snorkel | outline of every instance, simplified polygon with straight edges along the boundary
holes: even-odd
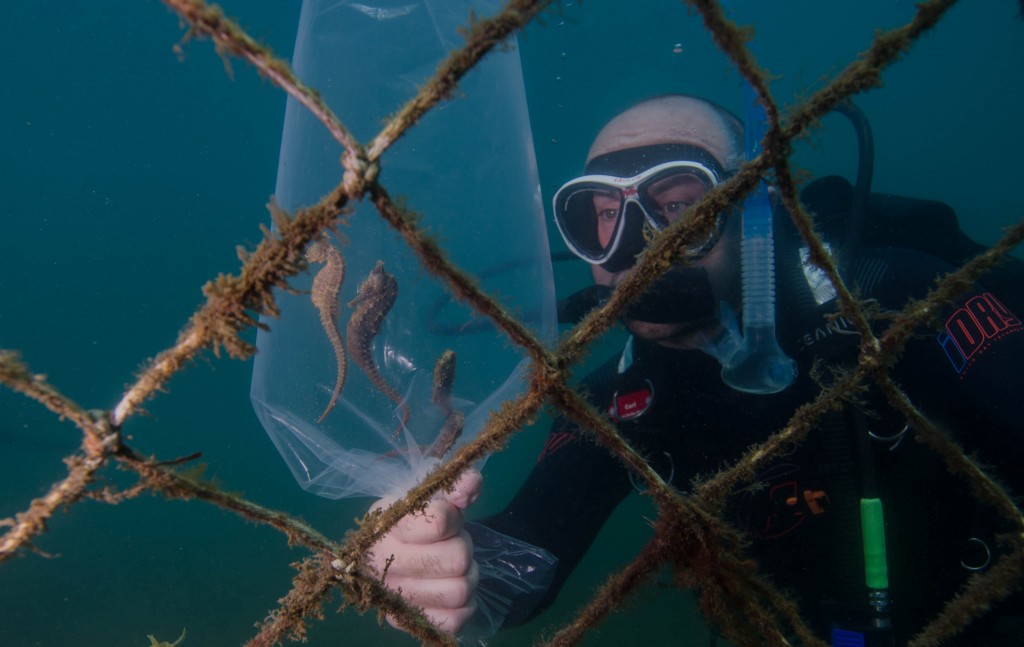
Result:
[[[739,331],[735,314],[726,302],[720,304],[719,318],[725,330],[721,336],[705,345],[703,350],[717,358],[722,366],[721,377],[726,384],[738,391],[757,394],[777,393],[788,387],[796,377],[796,363],[783,352],[777,342],[775,330],[775,291],[774,244],[771,208],[766,181],[761,180],[755,190],[743,203],[741,257],[742,269],[742,310],[743,332]],[[766,115],[753,88],[748,83],[744,87],[745,119],[745,159],[754,159],[760,152],[760,142],[765,133]]]

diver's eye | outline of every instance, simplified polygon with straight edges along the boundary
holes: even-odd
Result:
[[[709,184],[696,175],[688,172],[682,172],[666,175],[643,187],[644,201],[658,218],[663,221],[660,225],[665,226],[680,219],[686,210],[698,202],[707,192]]]
[[[657,214],[666,221],[666,224],[672,223],[678,220],[683,213],[692,206],[693,202],[683,201],[672,201],[664,204],[657,210]]]
[[[598,211],[597,216],[600,221],[609,222],[613,222],[617,220],[619,215],[618,209],[605,209]]]

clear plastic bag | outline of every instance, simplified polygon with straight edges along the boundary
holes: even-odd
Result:
[[[480,432],[490,412],[525,389],[526,356],[486,319],[454,300],[446,287],[424,270],[404,240],[381,219],[372,205],[363,201],[336,234],[317,241],[308,253],[310,272],[291,281],[296,293],[278,292],[281,318],[264,320],[271,330],[258,333],[251,397],[257,415],[301,487],[327,498],[400,495],[440,461],[439,435],[456,436],[453,451]],[[480,286],[547,343],[555,331],[554,288],[518,52],[509,47],[497,49],[464,78],[454,98],[433,109],[383,156],[381,181],[393,197],[402,199],[421,216],[420,223],[462,269],[474,275]],[[359,140],[365,142],[424,84],[447,53],[464,43],[456,28],[469,22],[471,8],[479,16],[499,11],[499,1],[436,0],[359,2],[331,0],[304,0],[293,61],[298,76],[315,89]],[[289,212],[315,203],[341,181],[341,148],[305,109],[288,99],[276,190],[276,202]],[[454,381],[439,395],[434,374],[441,358],[454,359]],[[339,288],[329,281],[341,257],[345,277]],[[346,364],[344,381],[333,404],[342,362]],[[391,287],[370,291],[370,283]]]
[[[478,611],[462,633],[463,637],[478,643],[497,632],[515,606],[520,616],[524,616],[541,602],[554,577],[557,559],[547,551],[510,537],[481,524],[469,522],[465,527],[474,542],[474,557],[480,569],[480,583],[477,590]]]

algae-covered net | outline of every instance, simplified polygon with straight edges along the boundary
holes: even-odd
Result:
[[[490,51],[534,19],[555,30],[577,9],[540,2],[513,2],[498,16],[465,16],[465,47],[449,56],[421,91],[371,138],[358,142],[343,122],[278,59],[216,8],[196,1],[166,0],[187,27],[189,39],[211,38],[228,67],[255,66],[266,83],[283,89],[314,115],[344,150],[336,183],[318,204],[290,212],[276,211],[275,231],[265,228],[258,244],[244,242],[257,236],[254,226],[239,227],[241,269],[206,283],[204,304],[184,326],[176,344],[150,359],[118,400],[83,389],[94,409],[80,408],[60,386],[63,366],[39,366],[33,357],[6,350],[0,358],[0,380],[81,429],[81,446],[66,457],[66,473],[19,476],[31,486],[15,491],[24,504],[4,507],[12,515],[0,540],[0,559],[24,581],[48,578],[65,562],[80,559],[85,550],[112,575],[121,569],[118,556],[133,551],[133,534],[116,531],[87,547],[71,541],[47,545],[47,525],[68,533],[80,514],[109,517],[111,508],[83,501],[118,503],[147,492],[171,499],[200,499],[280,531],[309,555],[297,564],[293,585],[250,641],[258,646],[307,633],[332,592],[350,607],[385,611],[422,640],[439,644],[454,643],[362,566],[365,551],[395,523],[481,457],[501,449],[548,404],[578,422],[624,461],[646,488],[655,510],[654,534],[627,566],[611,578],[573,622],[548,638],[553,645],[574,643],[667,565],[676,572],[675,584],[698,588],[713,621],[727,628],[739,614],[760,622],[758,639],[731,635],[734,642],[779,644],[793,631],[807,644],[821,644],[805,630],[797,607],[748,566],[734,531],[714,514],[727,494],[748,484],[753,471],[811,431],[818,417],[868,380],[884,389],[922,439],[1016,528],[1003,559],[961,593],[916,642],[931,645],[984,615],[985,607],[1019,585],[1022,571],[1021,516],[1010,497],[909,403],[886,371],[909,334],[941,303],[954,299],[967,282],[1010,251],[1024,233],[1019,224],[986,252],[943,280],[925,301],[913,303],[878,337],[813,233],[810,216],[799,207],[789,157],[794,143],[845,98],[877,88],[891,63],[912,52],[916,41],[942,21],[953,2],[923,2],[904,25],[881,31],[863,43],[863,53],[813,86],[819,89],[782,110],[746,44],[751,34],[728,20],[717,2],[693,2],[678,6],[678,21],[700,21],[727,58],[757,91],[767,110],[769,126],[763,153],[699,207],[692,226],[668,230],[655,240],[633,276],[552,350],[478,286],[477,278],[453,265],[444,242],[428,236],[430,213],[417,217],[386,188],[387,150],[428,111],[458,98],[457,82]],[[178,443],[156,444],[152,438],[176,435],[173,425],[204,425],[211,436],[238,423],[226,419],[173,417],[167,408],[192,387],[187,372],[150,405],[158,420],[135,422],[143,404],[167,386],[171,377],[207,351],[246,359],[253,351],[250,331],[261,316],[278,313],[273,291],[307,269],[304,250],[325,231],[338,227],[351,204],[370,201],[432,276],[504,334],[495,344],[511,344],[531,359],[527,392],[501,406],[478,436],[382,515],[366,517],[341,540],[347,516],[317,508],[317,528],[231,492],[232,477],[247,466],[231,466],[231,449],[203,457],[214,477],[189,469],[196,447]],[[771,174],[818,264],[837,286],[843,313],[863,335],[861,362],[763,444],[737,453],[735,463],[686,496],[665,482],[570,385],[567,376],[593,342],[610,327],[626,306],[724,205],[741,200],[765,174]],[[164,569],[132,570],[146,584],[137,589],[159,601],[159,619],[170,627],[154,634],[169,637],[181,634],[174,601],[191,589],[215,588],[223,598],[234,588],[253,586],[265,563],[239,564],[237,579],[219,576],[217,582],[181,583]],[[195,561],[229,553],[232,546],[269,544],[269,535],[246,524],[227,536],[208,536],[179,527],[169,509],[167,519],[152,515],[153,536],[171,536]],[[85,300],[72,314],[52,304],[38,317],[62,320],[61,336],[85,345],[73,335],[75,319],[102,316],[109,326],[123,325],[113,304],[97,314]],[[165,286],[152,282],[119,298],[145,304],[165,297]],[[69,592],[84,589],[100,600],[107,583],[97,578],[58,584]],[[187,272],[189,236],[174,231],[173,221],[153,237],[181,235],[178,261]],[[137,251],[112,241],[95,254],[129,259]],[[286,508],[276,490],[255,488],[255,496]],[[114,38],[100,21],[63,29],[96,28],[98,38]],[[35,552],[60,552],[55,566],[42,566]],[[196,44],[180,43],[187,61],[196,66]],[[32,440],[23,432],[5,432],[15,439],[11,451]],[[239,624],[231,635],[207,631],[236,642],[246,629]],[[13,431],[22,415],[19,409],[4,421]],[[132,351],[132,346],[104,350],[112,358]],[[101,618],[111,612],[98,607],[82,615]],[[234,214],[235,203],[224,199],[221,213]],[[138,253],[140,273],[153,257]],[[74,616],[78,609],[56,609],[57,616]],[[160,149],[146,148],[148,157],[166,156]],[[39,639],[18,635],[25,642],[46,642],[45,632]],[[25,146],[22,162],[31,161],[32,146]],[[111,390],[129,378],[127,373],[107,386]],[[190,625],[185,644],[200,636]],[[159,120],[140,132],[159,132]],[[33,588],[24,586],[19,596],[31,598]],[[688,91],[676,83],[665,91]],[[197,143],[195,155],[210,154]]]

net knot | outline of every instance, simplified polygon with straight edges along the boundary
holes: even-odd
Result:
[[[346,150],[341,159],[341,163],[345,171],[343,182],[343,187],[348,196],[354,199],[359,199],[366,191],[367,185],[376,183],[379,172],[379,164],[375,161],[371,162],[367,157],[365,151],[361,146],[353,149]]]

